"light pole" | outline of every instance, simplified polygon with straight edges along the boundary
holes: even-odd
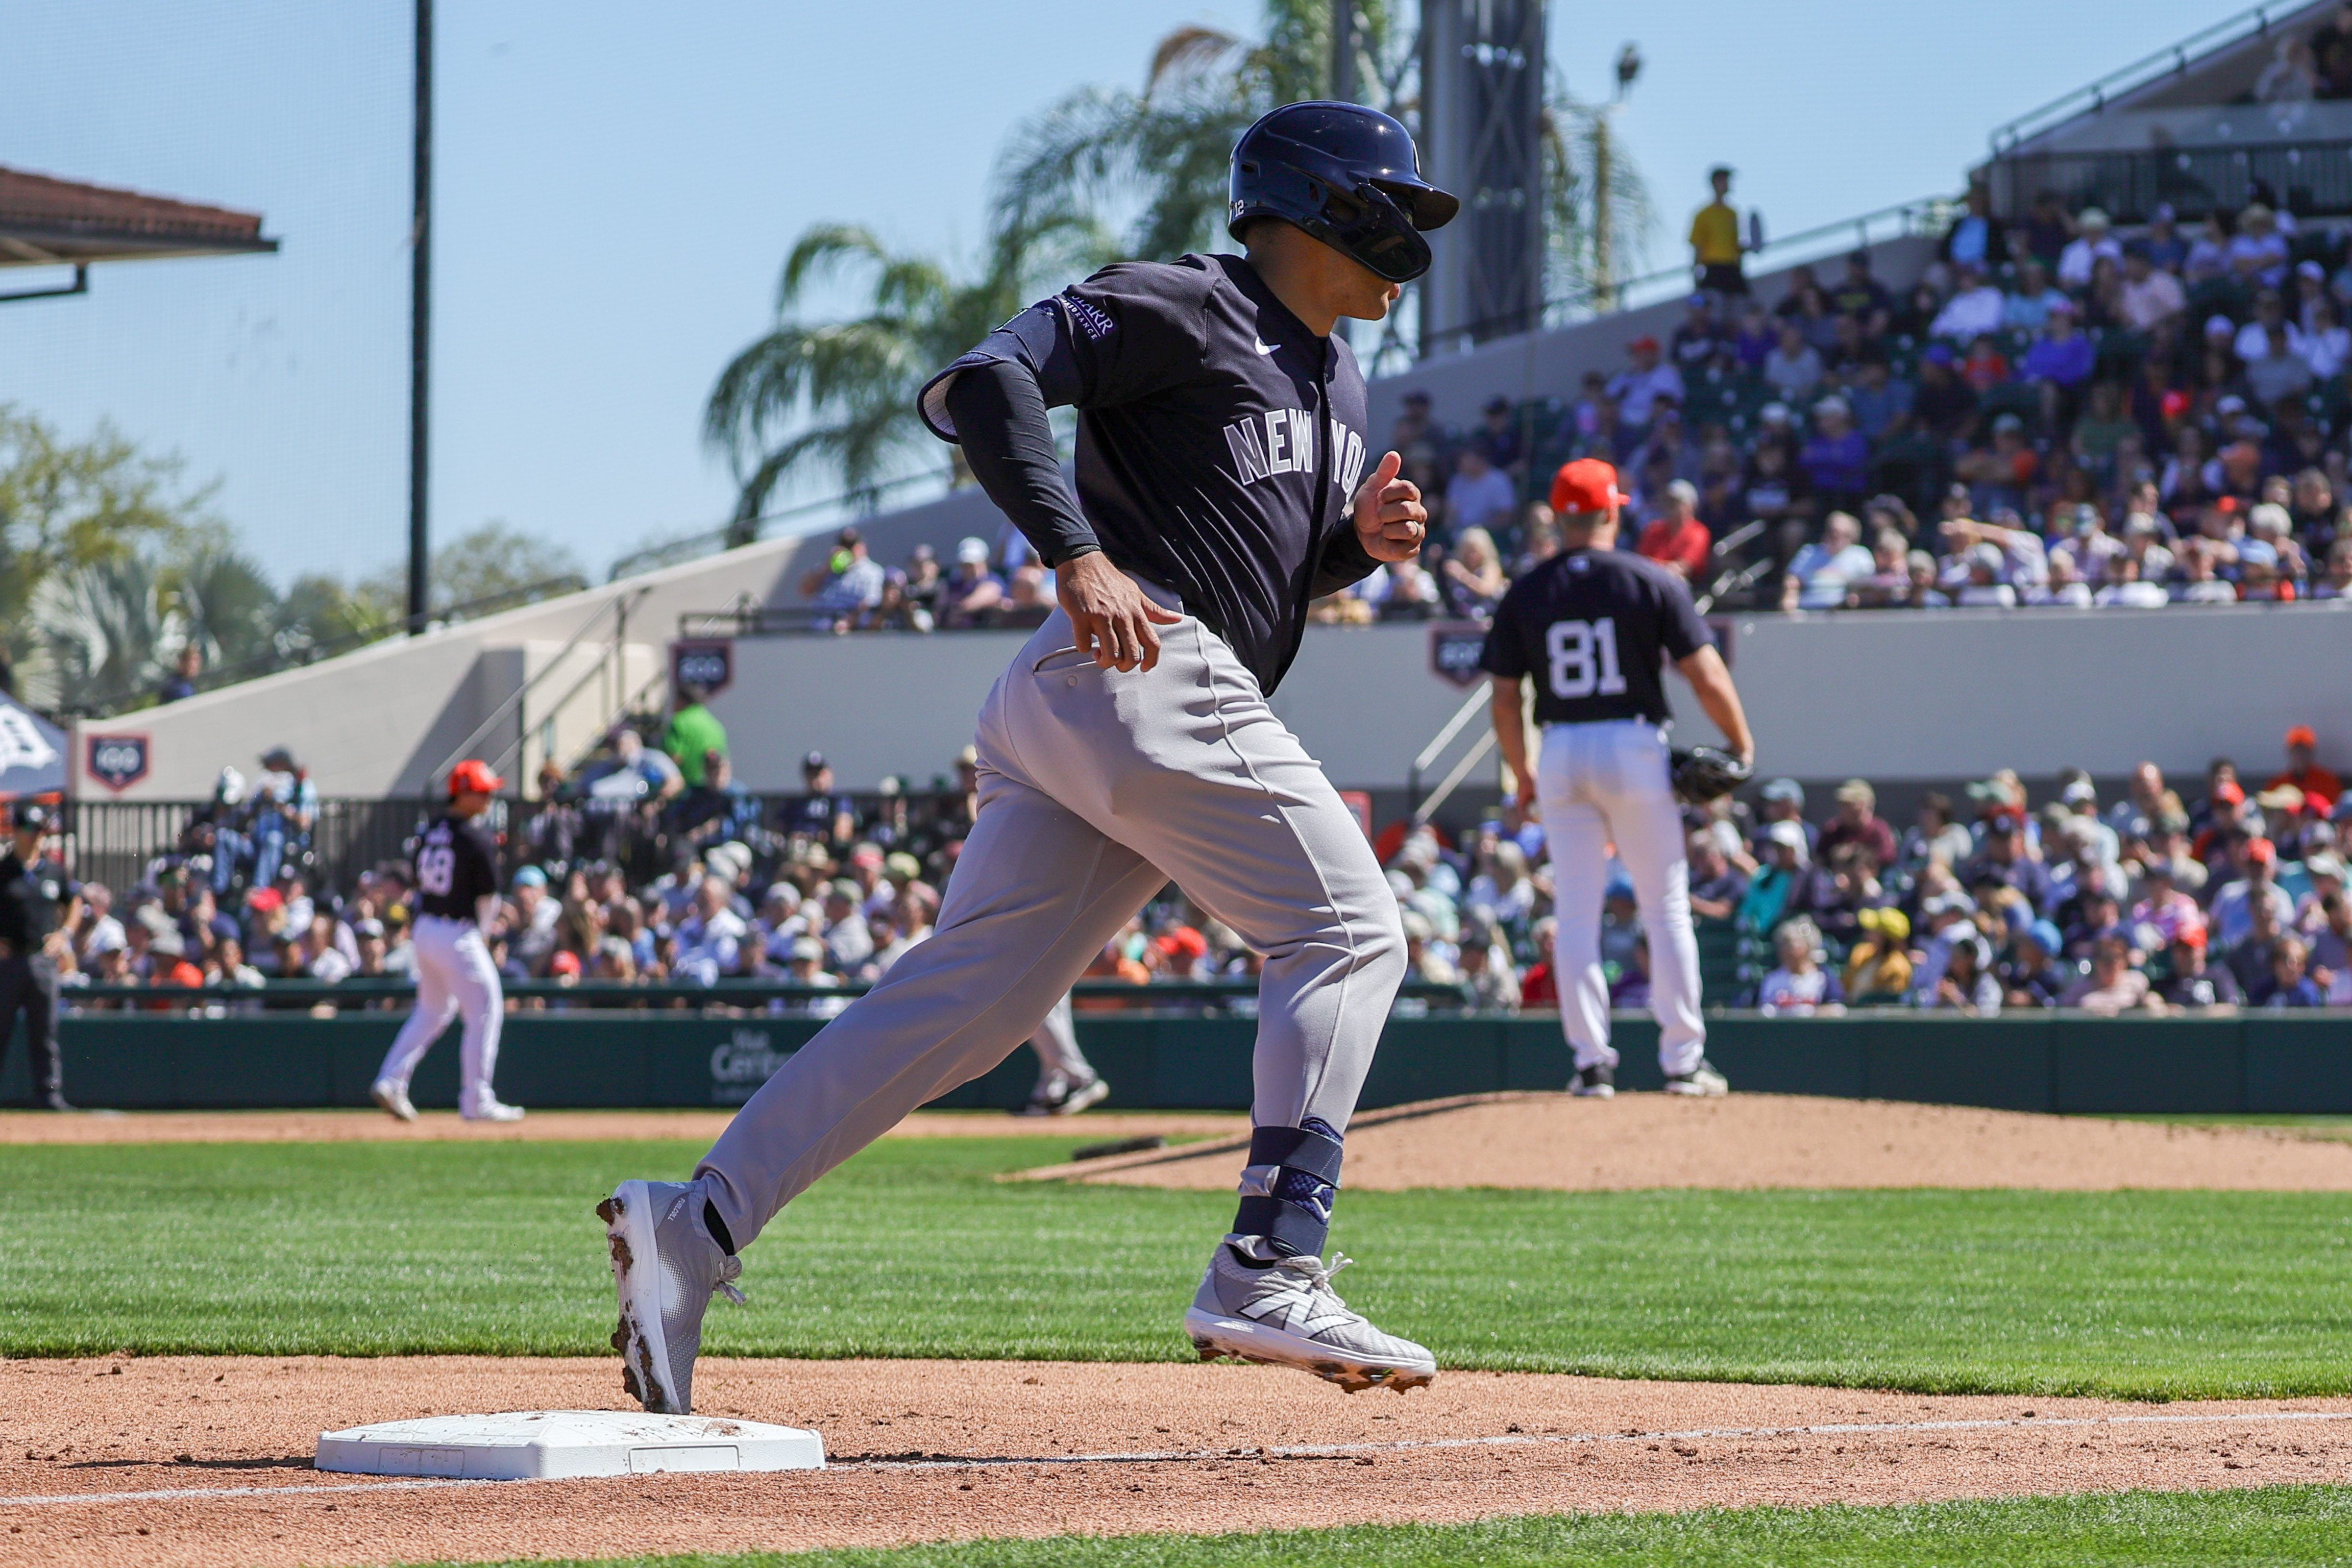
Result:
[[[427,506],[430,310],[430,242],[433,0],[415,0],[415,29],[412,250],[409,543],[406,626],[411,637],[423,634],[429,611],[429,536]]]

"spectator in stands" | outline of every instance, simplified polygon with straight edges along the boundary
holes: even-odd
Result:
[[[2102,258],[2120,263],[2123,258],[2121,245],[2114,237],[2108,214],[2096,207],[2086,207],[2075,217],[2075,234],[2060,253],[2056,276],[2060,287],[2079,290],[2091,284],[2095,263]]]
[[[826,565],[805,575],[802,584],[802,593],[814,603],[820,625],[838,633],[851,630],[860,614],[879,603],[885,578],[881,565],[869,558],[867,547],[858,530],[853,526],[841,529]]]
[[[1670,398],[1678,405],[1686,395],[1684,381],[1675,366],[1662,362],[1657,339],[1645,334],[1626,344],[1631,365],[1610,381],[1607,390],[1620,419],[1631,429],[1645,430],[1651,421],[1660,398]]]
[[[2005,327],[2027,333],[2040,332],[2054,310],[2073,308],[2068,295],[2052,285],[2045,270],[2039,262],[2028,261],[2018,267],[2016,287],[2004,297],[2002,323]]]
[[[2148,977],[2132,963],[2132,953],[2126,939],[2117,933],[2101,936],[2093,946],[2089,972],[2074,981],[2059,997],[2059,1006],[2077,1008],[2095,1016],[2113,1016],[2133,1010],[2164,1010],[2163,998],[2152,990]]]
[[[1447,610],[1457,618],[1487,622],[1510,583],[1493,537],[1483,528],[1464,529],[1440,566]]]
[[[1783,582],[1781,609],[1839,609],[1845,605],[1850,583],[1871,575],[1874,563],[1871,552],[1860,544],[1860,521],[1847,511],[1831,512],[1820,541],[1804,545],[1792,558]]]
[[[1697,515],[1698,492],[1695,484],[1677,479],[1667,485],[1656,514],[1643,527],[1638,542],[1638,552],[1687,581],[1698,580],[1707,566],[1713,540],[1709,530]]]
[[[1978,267],[1963,265],[1955,268],[1957,288],[1927,328],[1932,336],[1955,344],[1970,344],[1985,335],[2000,331],[2005,319],[2006,301],[2000,289],[1989,280],[1986,273]]]
[[[1477,448],[1483,455],[1491,468],[1515,479],[1524,478],[1527,470],[1525,442],[1512,402],[1507,398],[1497,395],[1482,405],[1483,426],[1466,438],[1465,447]]]
[[[536,865],[518,868],[511,880],[511,898],[499,925],[508,950],[507,973],[514,979],[533,979],[544,973],[546,961],[555,948],[562,905],[549,894],[547,873]]]
[[[741,948],[750,930],[732,906],[732,889],[727,879],[715,875],[704,877],[698,884],[688,911],[676,927],[677,953],[672,971],[673,978],[680,983],[709,986],[741,971]]]
[[[1868,853],[1874,866],[1894,865],[1898,856],[1898,842],[1891,826],[1875,815],[1875,791],[1866,780],[1852,777],[1838,786],[1833,795],[1837,812],[1831,822],[1821,829],[1816,851],[1826,860],[1843,846],[1854,844]]]
[[[1689,897],[1695,921],[1701,930],[1729,926],[1747,890],[1748,879],[1729,862],[1714,833],[1703,830],[1688,835]]]
[[[1761,377],[1779,396],[1793,404],[1808,402],[1824,380],[1825,370],[1821,354],[1805,338],[1797,323],[1781,324],[1775,345],[1761,365]]]
[[[2158,990],[2162,999],[2170,1007],[2189,1012],[2235,1006],[2243,995],[2230,967],[2208,964],[2208,930],[2202,926],[2184,928],[2167,952],[2168,975]]]
[[[1007,584],[990,568],[990,552],[986,541],[969,536],[958,542],[956,573],[943,584],[940,592],[941,621],[949,628],[964,628],[986,623],[1006,602]]]
[[[1999,965],[1997,973],[2003,988],[2005,1005],[2014,1008],[2049,1008],[2060,1005],[2060,998],[2077,978],[2073,972],[2057,962],[2063,942],[2054,923],[2038,919],[2016,932],[2010,944],[2009,956]]]
[[[2276,880],[2276,850],[2273,841],[2265,837],[2246,839],[2240,859],[2242,874],[2221,887],[2210,900],[2210,913],[2217,939],[2225,949],[2234,949],[2253,929],[2257,905],[2269,911],[2271,926],[2280,930],[2291,925],[2294,914],[2294,900]]]
[[[2288,258],[2287,241],[2270,205],[2258,202],[2249,204],[2239,215],[2235,232],[2228,246],[2228,264],[2237,276],[2261,287],[2274,289],[2284,285]]]
[[[1486,448],[1477,444],[1465,445],[1457,456],[1454,474],[1445,488],[1445,508],[1449,535],[1457,538],[1464,530],[1474,528],[1489,531],[1507,527],[1518,503],[1517,489],[1508,472],[1491,464]]]
[[[1686,387],[1709,369],[1720,352],[1730,351],[1731,330],[1716,318],[1713,297],[1703,290],[1689,297],[1685,321],[1677,326],[1668,344],[1668,358],[1683,372]]]
[[[1693,266],[1700,288],[1728,298],[1746,296],[1749,289],[1741,266],[1744,250],[1738,214],[1727,199],[1735,171],[1720,164],[1708,172],[1712,199],[1695,213],[1687,237],[1693,252]]]
[[[1970,1016],[1998,1015],[2003,1003],[2000,979],[1993,973],[1990,946],[1973,926],[1964,922],[1950,927],[1946,934],[1944,962],[1930,988],[1919,996],[1920,1005],[1930,1009],[1953,1011]]]
[[[1837,975],[1824,967],[1822,935],[1811,921],[1801,915],[1784,921],[1773,935],[1779,965],[1761,981],[1757,996],[1758,1009],[1767,1016],[1804,1016],[1843,1013],[1844,994]]]
[[[2123,256],[2123,285],[2120,298],[2121,310],[2126,324],[2140,332],[2152,332],[2159,327],[2181,320],[2188,308],[2188,296],[2177,274],[2156,264],[2153,237],[2126,245]]]
[[[2214,942],[2222,947],[2223,962],[2234,980],[2238,992],[2250,1003],[2257,1005],[2273,983],[2273,963],[2276,945],[2285,929],[2273,906],[2263,900],[2251,903],[2242,935],[2233,942],[2222,938],[2217,922],[2210,928]]]
[[[1354,597],[1370,607],[1380,620],[1429,619],[1444,608],[1444,592],[1437,579],[1416,559],[1410,558],[1382,564],[1354,586]]]
[[[2260,991],[2249,993],[2250,1005],[2269,1009],[2321,1007],[2328,1005],[2326,992],[2306,971],[2308,948],[2301,938],[2290,932],[2281,932],[2273,947],[2267,984]]]
[[[2352,900],[2340,888],[2323,896],[2318,910],[2322,919],[2316,928],[2306,932],[2310,946],[2309,961],[2315,981],[2324,974],[2328,1006],[2352,1006]],[[2337,880],[2342,880],[2340,861]]]
[[[1402,453],[1420,445],[1436,446],[1442,436],[1432,417],[1432,401],[1430,393],[1415,387],[1407,391],[1402,398],[1400,416],[1392,426],[1391,445]]]
[[[2297,725],[2287,731],[2284,742],[2288,767],[2270,780],[2267,788],[2291,784],[2312,797],[2323,812],[2332,812],[2344,789],[2338,775],[2316,763],[2316,732],[2309,725]]]
[[[289,858],[298,862],[305,852],[320,809],[320,794],[307,769],[297,763],[288,749],[277,746],[261,757],[262,774],[255,782],[253,828],[255,857],[252,884],[268,887]]]
[[[699,788],[706,782],[710,757],[726,755],[728,742],[725,727],[708,708],[709,691],[701,686],[688,681],[679,688],[679,705],[664,736],[662,750],[676,764],[686,788]]]
[[[1973,179],[1966,195],[1964,209],[1939,242],[1938,258],[1957,268],[1965,266],[1981,269],[2000,264],[2008,255],[2006,233],[2002,222],[1991,215],[1990,190],[1981,179]]]
[[[2047,914],[2055,907],[2048,868],[2028,851],[2023,816],[2019,809],[2004,805],[1991,812],[1985,821],[1985,837],[1978,853],[1957,870],[1962,884],[1972,886],[1981,879],[1989,879],[2021,894],[2038,917]]]
[[[1908,950],[1911,924],[1904,910],[1892,906],[1872,906],[1860,910],[1856,936],[1848,950],[1843,982],[1847,1003],[1858,1006],[1901,1005],[1906,999],[1913,984],[1913,964]]]
[[[201,647],[192,639],[182,647],[174,661],[173,673],[163,682],[157,694],[158,704],[165,704],[184,700],[197,694],[195,681],[202,672],[204,661]]]
[[[1843,397],[1833,395],[1822,399],[1813,409],[1813,432],[1801,449],[1801,459],[1819,504],[1838,510],[1860,509],[1867,489],[1870,455],[1869,440],[1853,426],[1850,405]]]

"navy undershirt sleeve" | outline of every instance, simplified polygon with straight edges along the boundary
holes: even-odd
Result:
[[[968,464],[982,489],[1053,568],[1102,548],[1092,529],[1082,515],[1064,475],[1047,415],[1046,401],[1036,374],[1018,360],[991,359],[966,365],[945,388],[943,402]]]
[[[1381,564],[1364,549],[1351,519],[1326,545],[1309,591],[1310,600],[1333,594],[1366,578]]]

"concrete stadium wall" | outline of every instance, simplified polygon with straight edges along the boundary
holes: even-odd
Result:
[[[1741,1091],[1880,1099],[2075,1113],[2352,1112],[2352,1016],[2343,1014],[2258,1014],[2218,1019],[2110,1020],[2036,1015],[1984,1019],[1895,1014],[1799,1020],[1734,1015],[1711,1017],[1707,1051]],[[133,1015],[75,1016],[63,1025],[67,1092],[79,1104],[129,1110],[367,1106],[368,1083],[403,1015],[353,1014],[323,1020],[295,1013],[214,1020]],[[814,1019],[726,1018],[650,1011],[598,1015],[512,1014],[502,1037],[498,1087],[512,1103],[542,1108],[733,1106],[741,1103],[819,1027]],[[1465,1093],[1563,1088],[1571,1068],[1556,1015],[1392,1017],[1362,1094],[1367,1109]],[[1108,1108],[1247,1109],[1255,1023],[1231,1017],[1080,1014],[1080,1043],[1114,1089]],[[1017,1052],[996,1068],[933,1102],[940,1107],[1010,1110],[1024,1103],[1035,1068],[1028,1052]],[[1644,1015],[1617,1019],[1622,1087],[1658,1089],[1654,1026]],[[426,1058],[413,1092],[428,1108],[456,1103],[456,1031]],[[0,1079],[0,1103],[21,1103],[30,1089],[24,1051],[12,1047]]]
[[[83,778],[86,794],[154,800],[205,796],[223,764],[251,771],[261,750],[282,743],[310,765],[323,793],[351,797],[423,792],[430,772],[551,655],[621,595],[631,597],[632,670],[665,669],[682,615],[803,604],[799,583],[828,556],[838,523],[808,524],[752,545],[425,635],[383,642],[320,664],[230,686],[173,705],[75,726],[77,767],[86,762],[89,736],[128,734],[146,737],[150,772],[120,793]],[[1432,390],[1441,416],[1456,425],[1475,419],[1477,405],[1498,391],[1521,398],[1572,393],[1584,370],[1620,368],[1625,342],[1645,331],[1666,335],[1683,313],[1680,299],[1435,359],[1371,386],[1372,430],[1386,433],[1409,386]],[[877,559],[897,565],[920,542],[950,558],[957,540],[973,534],[996,543],[1007,524],[984,496],[970,489],[859,521]],[[969,728],[974,673],[960,658],[912,688],[926,733]],[[1384,741],[1350,750],[1337,731],[1326,756],[1343,776],[1394,780],[1422,739]],[[1914,275],[1932,248],[1926,240],[1896,240],[1873,247],[1882,277],[1897,282]],[[610,717],[574,708],[560,717],[557,752],[567,754]],[[938,765],[969,737],[957,737],[939,757],[899,754],[859,764],[858,778]],[[1770,303],[1786,292],[1786,269],[1756,279],[1757,297]],[[762,760],[758,787],[791,788],[797,766],[774,773]],[[794,731],[824,727],[793,711],[777,721]],[[979,645],[961,643],[992,677],[1004,658],[979,656]],[[797,756],[796,742],[778,742],[757,753]],[[1445,716],[1441,710],[1425,726],[1412,719],[1423,740]],[[1344,694],[1351,729],[1359,726],[1354,694]],[[856,755],[856,739],[832,742]]]
[[[2251,771],[2269,766],[2291,724],[2314,724],[2330,766],[2352,769],[2352,602],[2284,606],[2173,607],[2153,611],[1993,610],[1742,616],[1728,620],[1731,663],[1759,740],[1760,768],[1814,780],[1861,774],[1879,781],[1943,783],[2009,765],[2036,777],[2077,765],[2107,778],[2152,759],[2169,771],[2197,771],[2214,754],[2236,755]],[[712,705],[729,727],[740,778],[756,790],[796,789],[801,754],[824,750],[845,788],[872,789],[886,773],[924,783],[971,740],[978,707],[1025,637],[1023,633],[980,633],[740,639],[735,646],[736,680]],[[1471,693],[1432,674],[1427,626],[1312,629],[1274,705],[1342,788],[1398,788],[1414,756]],[[1677,677],[1670,684],[1684,742],[1718,739]]]

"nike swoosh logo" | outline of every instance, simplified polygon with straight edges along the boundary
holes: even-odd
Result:
[[[1254,337],[1254,346],[1257,353],[1261,355],[1268,355],[1275,352],[1276,345],[1269,345]]]

